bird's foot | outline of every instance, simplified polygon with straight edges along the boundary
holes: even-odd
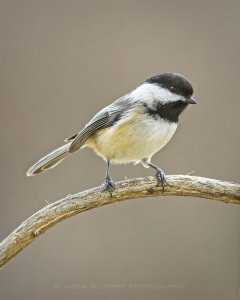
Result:
[[[162,186],[162,194],[164,191],[164,187],[168,185],[168,182],[167,184],[165,173],[159,168],[157,168],[155,176],[157,180],[157,186]]]
[[[109,192],[111,197],[112,197],[112,193],[116,187],[113,182],[111,177],[108,175],[107,175],[104,181],[103,186],[101,190],[103,192],[107,191]]]

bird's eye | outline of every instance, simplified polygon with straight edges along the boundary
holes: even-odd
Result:
[[[176,92],[176,88],[173,86],[171,86],[170,89],[172,92]]]

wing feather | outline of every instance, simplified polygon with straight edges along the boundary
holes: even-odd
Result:
[[[76,137],[74,139],[69,149],[70,154],[71,153],[77,151],[79,148],[83,146],[87,139],[98,131],[105,128],[112,126],[120,116],[123,113],[124,109],[121,105],[121,107],[117,106],[116,107],[108,106],[109,107],[105,108],[95,115],[85,126],[82,131],[80,131]]]

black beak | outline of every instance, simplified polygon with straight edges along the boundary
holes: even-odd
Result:
[[[191,97],[187,99],[187,103],[190,104],[197,104],[197,101],[192,97]]]

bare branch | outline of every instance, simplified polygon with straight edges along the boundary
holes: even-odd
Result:
[[[82,212],[98,207],[116,202],[130,199],[161,196],[187,196],[204,198],[221,201],[233,204],[240,204],[240,184],[221,181],[213,179],[184,175],[174,175],[166,177],[169,184],[165,189],[163,194],[161,187],[156,187],[156,183],[155,178],[151,177],[126,180],[116,183],[117,189],[114,191],[112,199],[107,192],[101,193],[101,187],[94,188],[72,195],[66,197],[53,203],[47,205],[24,221],[8,236],[0,243],[0,268],[4,265],[34,240],[41,234],[54,225],[63,220]]]

